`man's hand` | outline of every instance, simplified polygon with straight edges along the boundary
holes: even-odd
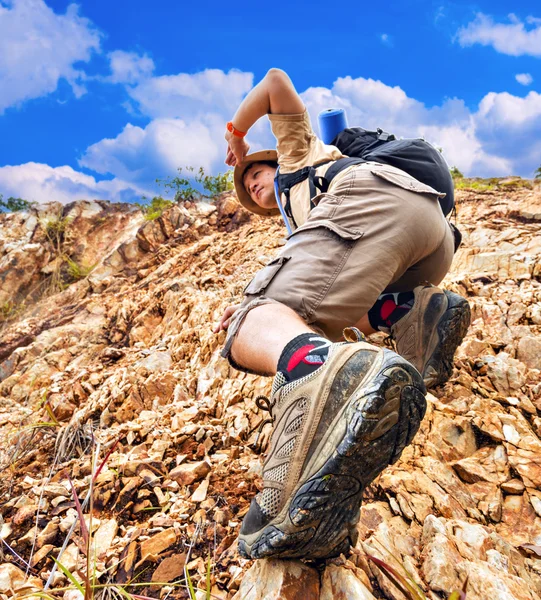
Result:
[[[242,163],[250,148],[245,139],[234,135],[230,132],[226,130],[225,138],[228,143],[227,152],[225,162],[228,166],[236,166]]]
[[[229,326],[231,319],[235,312],[239,309],[241,305],[237,304],[238,305],[232,305],[226,308],[219,322],[213,329],[213,333],[218,333],[223,330],[226,330]]]

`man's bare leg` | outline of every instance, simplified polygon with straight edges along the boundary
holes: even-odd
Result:
[[[255,372],[266,375],[276,375],[278,361],[284,348],[290,340],[304,333],[312,333],[313,331],[298,314],[284,304],[273,303],[259,306],[249,311],[242,325],[232,346],[232,359],[243,367]]]

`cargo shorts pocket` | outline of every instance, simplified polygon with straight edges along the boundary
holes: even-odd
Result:
[[[272,260],[263,268],[259,270],[249,284],[244,288],[244,296],[253,295],[259,295],[263,293],[280,270],[291,257],[287,256],[281,256]]]
[[[433,195],[439,198],[443,197],[447,194],[439,192],[433,188],[421,182],[404,172],[402,172],[398,169],[393,169],[382,167],[370,169],[372,174],[390,183],[409,191]]]

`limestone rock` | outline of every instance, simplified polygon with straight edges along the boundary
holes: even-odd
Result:
[[[53,590],[66,583],[52,561],[77,518],[68,474],[82,502],[87,496],[94,471],[92,534],[100,549],[93,565],[98,583],[130,581],[144,568],[153,578],[141,596],[170,593],[153,585],[178,576],[189,549],[189,569],[203,599],[209,547],[212,561],[211,582],[213,598],[368,596],[404,600],[404,596],[363,553],[403,566],[431,600],[460,589],[469,575],[468,599],[541,597],[541,569],[535,549],[541,547],[541,372],[538,352],[541,318],[541,237],[533,208],[541,204],[541,186],[519,186],[514,178],[512,187],[496,186],[485,194],[457,189],[459,224],[465,239],[442,286],[469,298],[473,322],[456,356],[452,380],[428,394],[427,413],[412,444],[366,490],[357,531],[360,539],[348,562],[333,561],[320,571],[293,561],[248,562],[238,555],[236,539],[252,498],[260,490],[263,455],[256,452],[256,434],[265,416],[254,401],[259,394],[269,395],[271,380],[235,371],[219,354],[226,333],[212,334],[210,326],[230,303],[236,302],[257,270],[283,247],[283,226],[278,219],[262,219],[243,210],[231,191],[205,203],[181,202],[149,222],[137,208],[98,201],[77,202],[65,208],[56,203],[22,214],[0,215],[0,296],[8,300],[0,333],[0,439],[9,441],[0,445],[0,535],[5,556],[11,557],[4,542],[33,566],[41,584],[50,577]],[[91,273],[61,290],[43,290],[39,286],[67,267],[47,239],[47,223],[60,217],[71,223],[63,248],[80,266],[95,265]],[[87,563],[78,526],[60,560],[76,577],[83,578]],[[272,432],[269,424],[258,439],[264,449]],[[372,340],[383,345],[383,335]]]
[[[536,600],[539,596],[532,590],[525,588],[524,581],[520,578],[508,573],[487,563],[470,563],[459,565],[461,572],[468,577],[468,581],[466,589],[466,597],[470,600],[485,600],[489,598],[493,600]]]
[[[456,567],[463,560],[457,549],[450,541],[447,536],[444,524],[430,514],[425,521],[423,529],[423,540],[424,544],[422,562],[423,575],[431,589],[438,592],[448,592],[455,589],[459,586],[460,582]]]
[[[296,600],[300,598],[304,600],[318,600],[320,596],[319,576],[316,570],[311,568],[299,561],[284,561],[268,559],[257,560],[246,574],[238,591],[233,600]]]
[[[329,565],[325,570],[322,577],[321,590],[318,600],[376,600],[371,592],[364,584],[350,569],[333,565]]]
[[[496,389],[499,393],[509,396],[519,390],[524,385],[525,381],[526,366],[521,362],[512,358],[505,352],[501,352],[495,357],[487,357],[486,360],[488,364],[488,374]]]
[[[175,543],[178,538],[174,529],[170,528],[158,533],[141,543],[141,563],[151,557],[155,557]]]
[[[518,341],[517,350],[517,358],[529,368],[541,370],[541,341],[538,336],[527,335],[523,337]]]
[[[32,591],[39,590],[44,586],[38,578],[32,576],[27,578],[23,571],[11,563],[5,563],[0,565],[0,593],[10,595],[24,595],[24,593],[30,594]]]
[[[210,472],[211,468],[207,461],[201,461],[194,463],[187,463],[179,465],[169,472],[169,478],[175,481],[181,485],[189,485],[203,478]]]
[[[186,555],[184,554],[176,554],[166,558],[161,562],[152,575],[152,582],[169,582],[180,577],[183,573],[185,563]]]
[[[93,544],[95,556],[100,557],[108,552],[117,532],[118,526],[116,519],[112,518],[102,522],[93,536]]]

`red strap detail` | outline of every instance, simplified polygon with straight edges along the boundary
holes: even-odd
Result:
[[[302,362],[309,352],[315,348],[315,346],[310,344],[302,347],[294,352],[289,361],[287,367],[287,371],[289,372],[291,371]]]
[[[381,306],[380,313],[382,320],[387,321],[391,315],[397,307],[397,305],[393,300],[389,299],[384,301],[383,305]]]

